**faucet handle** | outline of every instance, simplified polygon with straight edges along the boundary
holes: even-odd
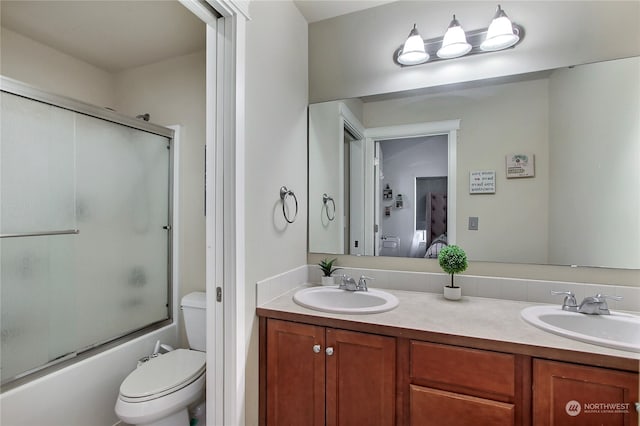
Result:
[[[595,295],[595,301],[599,302],[600,304],[600,311],[603,313],[609,313],[609,309],[608,305],[606,301],[608,299],[618,301],[622,300],[624,298],[621,296],[612,296],[599,293]]]
[[[573,292],[569,291],[553,291],[552,289],[551,294],[554,295],[563,295],[565,296],[562,307],[562,310],[571,311],[577,311],[578,306],[577,301]]]
[[[599,299],[603,302],[607,299],[618,301],[620,301],[624,298],[621,296],[616,296],[606,295],[599,293],[595,295],[595,298]]]
[[[359,288],[364,291],[368,291],[368,288],[366,280],[375,280],[375,278],[366,276],[365,275],[361,275],[359,280],[358,285]]]
[[[354,279],[345,274],[343,274],[341,284],[339,285],[339,289],[341,289],[349,291],[355,291],[357,286]]]

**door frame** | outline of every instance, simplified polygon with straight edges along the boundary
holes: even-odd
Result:
[[[456,238],[456,202],[457,172],[456,168],[457,160],[457,133],[460,128],[460,119],[432,122],[427,122],[403,125],[369,128],[365,129],[366,145],[372,148],[365,151],[370,153],[371,157],[366,163],[374,165],[375,143],[382,140],[411,138],[423,136],[430,136],[446,134],[448,138],[448,181],[447,185],[448,199],[454,201],[447,204],[447,237],[450,244],[455,244]],[[375,198],[371,200],[370,209],[364,209],[368,216],[374,221],[376,207],[380,204],[376,201],[381,194],[375,193]],[[374,194],[375,183],[373,174],[368,174],[369,183],[365,183],[365,188],[373,188],[369,192]],[[379,233],[376,233],[376,240],[374,244],[379,247]],[[375,255],[379,255],[377,249]]]
[[[245,42],[249,3],[241,0],[178,0],[187,8],[207,24],[206,69],[206,120],[205,179],[206,263],[207,349],[207,424],[244,424],[245,379],[244,268],[244,193],[235,189],[244,187],[244,110]]]

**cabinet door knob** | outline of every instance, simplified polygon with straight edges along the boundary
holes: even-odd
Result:
[[[329,356],[333,355],[334,351],[333,347],[327,347],[325,351],[328,356]]]
[[[320,353],[321,349],[321,346],[318,344],[317,344],[313,346],[313,352],[316,353]]]

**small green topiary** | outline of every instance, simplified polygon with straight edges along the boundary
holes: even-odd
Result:
[[[443,271],[451,275],[451,284],[446,287],[454,288],[458,288],[454,283],[454,274],[462,272],[466,270],[468,265],[466,253],[459,247],[455,245],[449,245],[441,250],[438,255],[438,261]]]

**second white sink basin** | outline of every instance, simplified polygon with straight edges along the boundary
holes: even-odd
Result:
[[[312,287],[303,289],[296,292],[293,297],[294,302],[304,307],[320,311],[332,313],[357,314],[369,314],[389,311],[398,306],[398,299],[393,295],[384,291],[375,289],[370,289],[366,292],[362,291],[345,291],[332,286],[326,287]]]
[[[544,305],[524,308],[521,313],[522,318],[531,324],[546,331],[576,340],[607,347],[640,353],[640,317],[612,311],[611,315],[588,315],[579,313],[563,311],[560,306],[554,305]]]

